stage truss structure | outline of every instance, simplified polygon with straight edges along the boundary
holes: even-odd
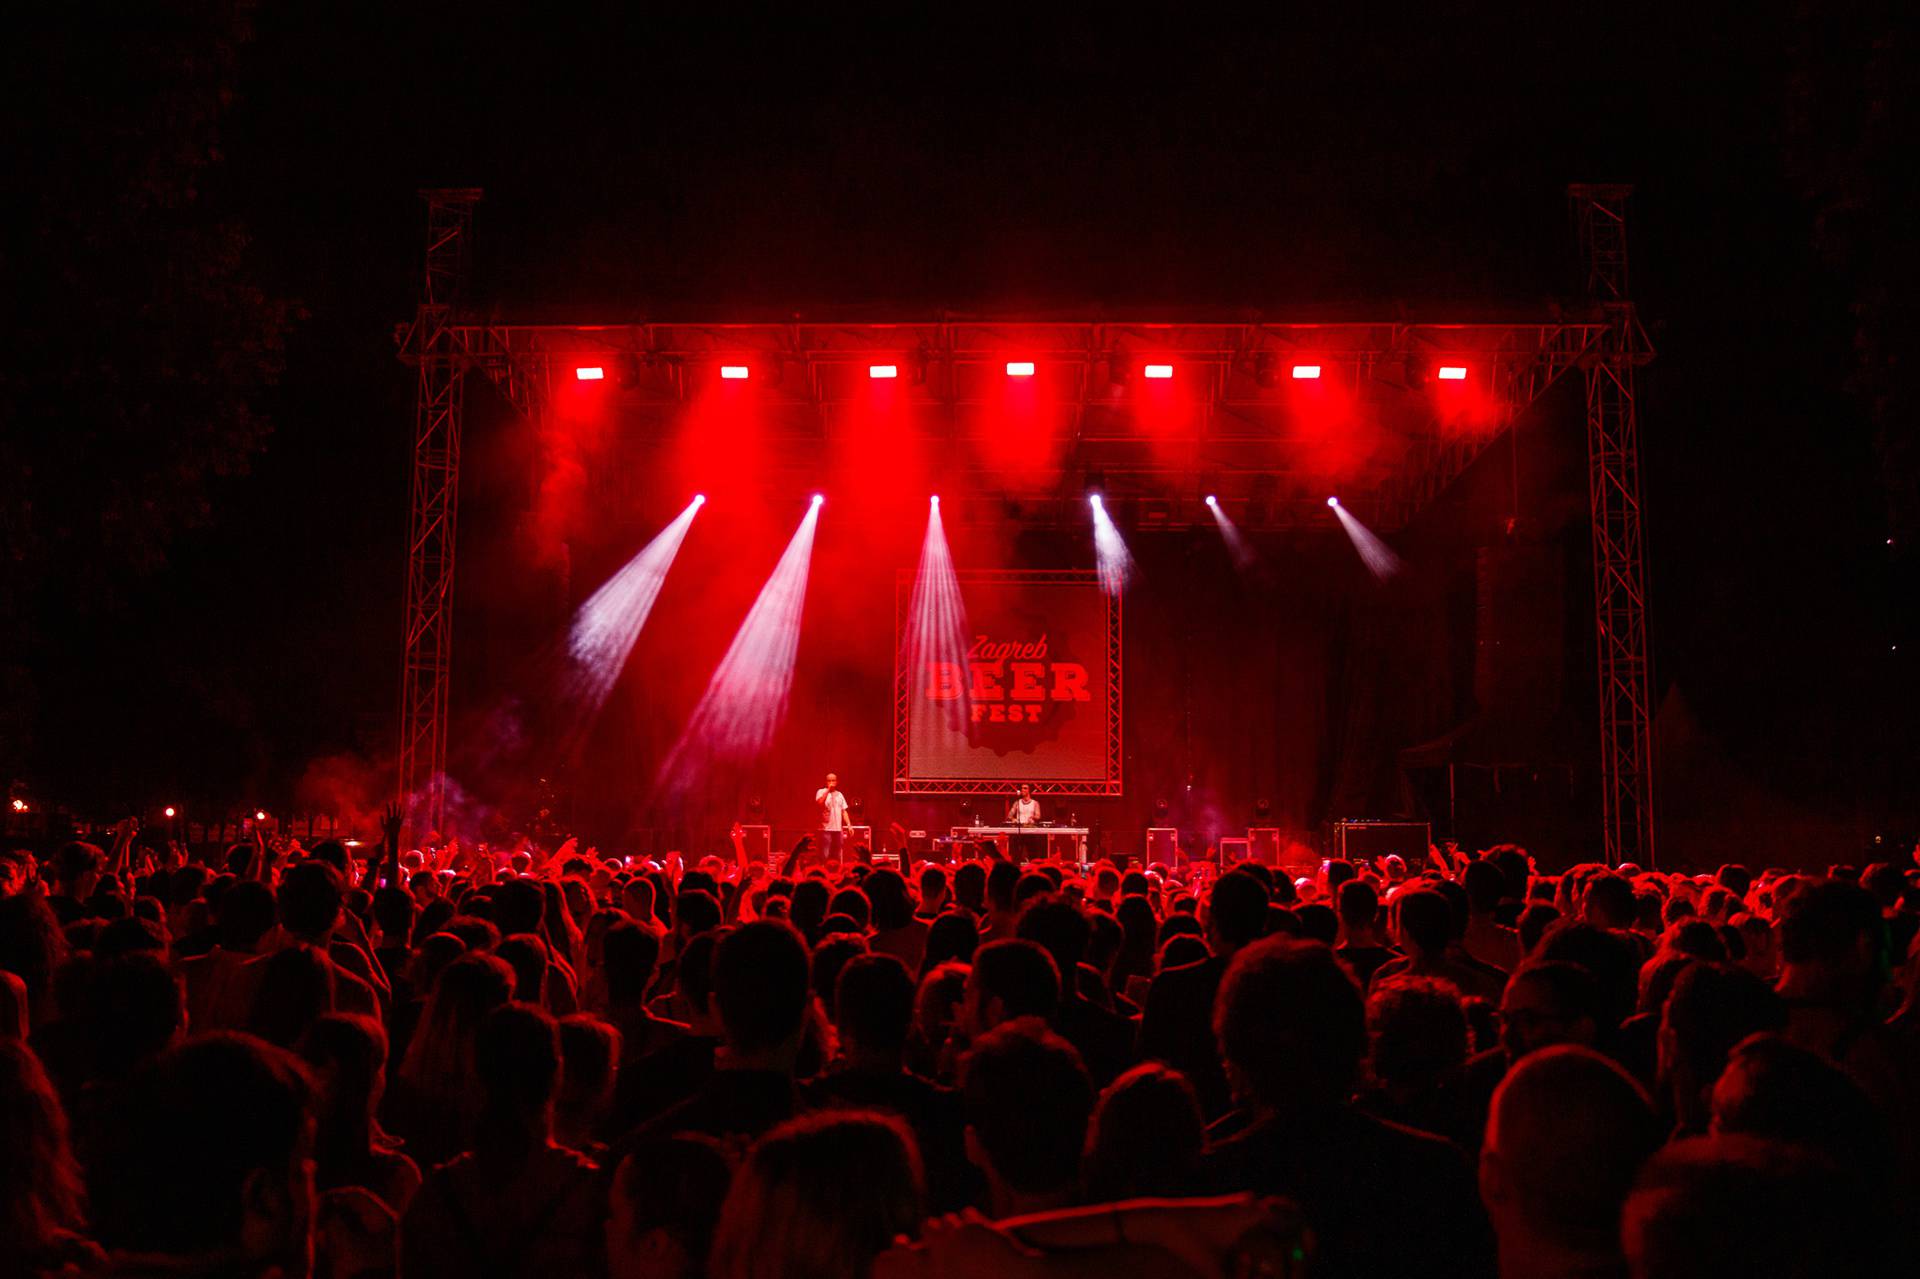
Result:
[[[424,801],[425,814],[415,814],[415,827],[440,828],[444,806],[460,450],[467,365],[457,347],[451,319],[466,277],[473,209],[482,194],[476,188],[427,191],[428,225],[422,293],[411,327],[401,337],[402,349],[416,366],[417,388],[413,441],[398,762],[402,802]]]
[[[428,189],[426,271],[415,318],[396,333],[402,357],[417,370],[397,789],[418,831],[439,828],[444,816],[452,608],[464,379],[482,374],[518,414],[537,422],[582,367],[596,367],[625,429],[666,444],[686,403],[727,363],[750,366],[754,393],[788,462],[765,475],[770,496],[809,492],[824,480],[817,460],[843,409],[869,390],[869,367],[891,363],[918,430],[963,447],[1003,393],[1007,359],[1034,362],[1033,396],[1059,440],[1059,483],[1047,493],[1012,485],[974,450],[956,446],[943,474],[942,512],[950,525],[1012,521],[1065,527],[1085,520],[1085,492],[1098,487],[1117,523],[1142,533],[1210,525],[1209,495],[1247,533],[1329,527],[1324,476],[1296,462],[1311,446],[1289,404],[1295,362],[1320,365],[1324,387],[1365,407],[1376,429],[1363,465],[1340,479],[1341,504],[1379,532],[1400,530],[1566,376],[1578,370],[1585,378],[1600,684],[1604,844],[1609,861],[1653,862],[1650,688],[1634,369],[1653,355],[1627,294],[1625,186],[1570,187],[1590,296],[1540,316],[1430,320],[1300,316],[793,318],[748,323],[694,319],[556,323],[504,323],[460,306],[478,189]],[[1153,387],[1175,411],[1147,439],[1128,408],[1148,362],[1172,363],[1178,376]],[[1479,414],[1449,421],[1428,392],[1444,364],[1464,364]]]
[[[1608,323],[1593,358],[1585,361],[1589,485],[1598,683],[1603,843],[1609,865],[1631,862],[1652,868],[1655,858],[1652,743],[1652,688],[1647,635],[1647,594],[1635,370],[1653,356],[1629,293],[1626,205],[1631,188],[1621,185],[1575,185],[1568,189],[1577,223],[1587,290]]]
[[[897,795],[993,795],[1006,793],[1011,783],[1006,779],[915,777],[911,768],[910,707],[915,673],[909,670],[901,644],[915,573],[903,569],[896,578],[895,624],[896,654],[893,687],[892,794]],[[1117,797],[1123,794],[1124,726],[1124,689],[1123,615],[1121,595],[1105,592],[1104,657],[1107,692],[1104,707],[1104,777],[1098,781],[1040,777],[1019,779],[1040,794],[1076,797]],[[957,582],[1014,581],[1033,584],[1066,583],[1083,586],[1099,586],[1099,573],[1085,570],[1012,570],[957,570]]]

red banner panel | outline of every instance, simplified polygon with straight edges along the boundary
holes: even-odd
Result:
[[[897,591],[894,762],[894,793],[1001,793],[1024,781],[1043,794],[1111,796],[1121,794],[1121,602],[1104,591],[1093,572],[965,571],[956,574],[965,618],[937,637],[918,634],[911,610],[912,574],[904,574]]]

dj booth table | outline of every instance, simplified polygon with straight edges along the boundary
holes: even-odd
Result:
[[[953,840],[993,844],[1000,856],[1020,860],[1015,854],[1015,840],[1025,835],[1033,846],[1024,859],[1030,859],[1044,847],[1044,857],[1077,862],[1085,861],[1086,844],[1090,828],[1038,825],[1034,826],[979,826],[950,828]]]

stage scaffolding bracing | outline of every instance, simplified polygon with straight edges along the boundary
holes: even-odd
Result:
[[[1652,784],[1652,707],[1646,613],[1647,599],[1635,370],[1653,355],[1630,296],[1626,231],[1627,186],[1577,185],[1568,188],[1577,224],[1587,291],[1608,323],[1598,345],[1585,361],[1590,509],[1598,679],[1603,840],[1608,864],[1633,862],[1651,869],[1655,856]]]
[[[1380,532],[1400,530],[1570,371],[1586,381],[1599,669],[1604,843],[1609,861],[1652,862],[1651,739],[1634,368],[1652,356],[1626,293],[1625,187],[1571,187],[1590,298],[1543,316],[1418,320],[1322,316],[1086,318],[945,315],[922,318],[516,323],[484,319],[461,303],[478,189],[429,190],[425,281],[414,321],[399,330],[401,356],[417,370],[398,783],[417,830],[439,829],[444,810],[459,454],[466,375],[482,373],[520,415],[536,421],[579,367],[596,367],[628,430],[670,440],[686,403],[726,363],[752,368],[754,396],[791,464],[766,476],[770,494],[808,492],[822,480],[816,460],[841,411],[867,391],[870,365],[896,365],[898,389],[918,428],[955,447],[943,472],[942,511],[949,524],[1007,521],[1062,527],[1084,519],[1084,493],[1097,486],[1120,525],[1143,532],[1211,526],[1208,495],[1246,532],[1325,527],[1325,477],[1292,464],[1298,424],[1286,411],[1294,363],[1318,364],[1324,391],[1363,406],[1374,431],[1365,456],[1340,479],[1341,504]],[[1004,362],[1015,355],[1036,365],[1032,402],[1061,441],[1060,481],[1050,492],[1007,495],[969,440],[1005,385]],[[1128,406],[1149,362],[1173,364],[1178,376],[1153,386],[1172,410],[1145,439]],[[1464,366],[1475,413],[1449,419],[1435,406],[1434,379],[1444,365]]]

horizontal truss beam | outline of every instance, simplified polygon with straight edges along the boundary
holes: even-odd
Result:
[[[767,410],[766,440],[816,441],[829,431],[837,409],[869,391],[868,364],[894,363],[901,371],[893,386],[898,402],[937,415],[920,424],[938,438],[967,441],[971,409],[999,404],[1009,357],[1035,361],[1035,405],[1067,442],[1073,480],[1054,496],[1027,494],[1019,517],[1043,523],[1077,519],[1078,484],[1094,475],[1121,501],[1132,483],[1148,526],[1178,528],[1207,523],[1211,515],[1192,504],[1216,490],[1232,516],[1250,530],[1296,528],[1325,522],[1312,478],[1290,476],[1286,427],[1271,420],[1287,401],[1294,361],[1320,364],[1325,382],[1368,402],[1416,404],[1439,363],[1467,363],[1471,388],[1499,410],[1469,431],[1446,431],[1417,413],[1396,426],[1396,460],[1341,485],[1348,507],[1383,530],[1401,526],[1463,471],[1505,427],[1569,370],[1590,366],[1614,323],[1603,307],[1587,316],[1480,323],[1410,323],[1396,320],[1312,323],[964,320],[845,323],[729,324],[658,322],[618,326],[449,322],[439,333],[446,352],[489,377],[517,411],[531,418],[586,364],[604,369],[603,385],[626,409],[672,409],[718,378],[718,364],[745,363],[752,369],[751,393]],[[1150,443],[1120,417],[1148,362],[1173,362],[1177,374],[1160,395],[1181,413],[1181,422],[1157,427]],[[1005,519],[1008,508],[990,499],[952,506],[953,521]],[[638,440],[672,438],[678,422],[641,412],[631,426]],[[954,482],[950,500],[971,480],[991,482],[996,472],[956,458],[945,472]],[[768,484],[812,487],[820,477],[774,465]]]

